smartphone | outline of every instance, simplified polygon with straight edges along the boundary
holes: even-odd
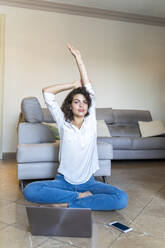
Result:
[[[129,227],[125,225],[124,225],[119,222],[115,221],[116,222],[109,223],[108,225],[112,226],[122,232],[126,233],[134,229]]]

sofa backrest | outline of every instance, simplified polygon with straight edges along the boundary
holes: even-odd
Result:
[[[97,120],[105,120],[107,124],[117,123],[117,124],[121,123],[122,124],[137,124],[138,121],[151,121],[152,119],[151,115],[149,111],[141,110],[125,110],[121,109],[103,108],[97,108],[96,111],[96,116]],[[22,100],[21,105],[21,109],[23,116],[24,120],[27,122],[33,123],[48,122],[54,122],[54,121],[51,114],[47,108],[41,108],[41,106],[37,98],[35,97],[27,97]]]
[[[151,121],[152,119],[151,115],[149,111],[141,110],[127,110],[115,109],[114,111],[113,109],[113,114],[114,122],[108,125],[108,126],[111,136],[116,137],[141,137],[140,130],[139,131],[138,121]]]
[[[105,120],[107,124],[113,123],[114,121],[113,115],[113,111],[112,108],[96,108],[96,119],[99,120]]]
[[[137,124],[139,120],[140,121],[151,121],[152,119],[151,115],[149,111],[141,110],[129,110],[117,109],[113,109],[113,123],[122,124]]]
[[[23,120],[23,121],[31,123],[37,123],[46,122],[51,123],[55,122],[50,112],[47,108],[41,108],[41,106],[37,98],[35,97],[26,97],[28,98],[24,98],[21,103],[21,109]],[[104,120],[108,123],[113,123],[113,115],[112,108],[97,108],[96,111],[96,116],[97,120]]]
[[[97,120],[104,120],[107,124],[111,134],[111,136],[140,136],[140,133],[138,125],[138,121],[151,121],[152,119],[151,115],[149,111],[141,110],[128,110],[122,109],[102,108],[96,108],[96,116]],[[42,125],[41,122],[47,122],[51,123],[54,122],[53,118],[50,112],[47,108],[42,108],[37,98],[35,97],[29,97],[23,99],[21,105],[22,116],[24,121],[32,124],[36,123],[40,124],[38,127],[31,126],[33,131],[39,128],[38,131],[43,132],[41,136],[41,140],[39,142],[43,142],[47,140],[47,142],[52,142],[52,134],[48,127]],[[21,130],[25,133],[24,128],[29,129],[26,133],[30,132],[30,126],[20,126]],[[32,144],[39,140],[37,135],[35,139],[35,133],[32,140]],[[21,142],[26,138],[21,137]],[[26,142],[30,142],[27,137]]]

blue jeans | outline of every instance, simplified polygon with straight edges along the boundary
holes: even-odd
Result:
[[[128,197],[126,193],[120,189],[114,186],[109,185],[101,182],[96,181],[93,176],[85,183],[81,184],[75,185],[69,183],[65,180],[63,175],[57,174],[54,180],[45,181],[33,182],[27,185],[24,190],[24,194],[25,198],[29,201],[43,204],[64,203],[68,203],[69,208],[89,208],[92,210],[113,210],[122,209],[126,207],[128,203]],[[93,195],[88,196],[83,198],[78,198],[79,194],[78,192],[84,192],[89,190]]]

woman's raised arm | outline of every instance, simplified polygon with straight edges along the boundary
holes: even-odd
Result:
[[[76,61],[78,68],[78,69],[80,73],[81,80],[82,86],[86,86],[84,85],[90,83],[90,81],[88,77],[87,71],[81,56],[80,52],[72,47],[69,43],[68,46],[67,44],[69,50],[74,57]]]
[[[66,90],[74,89],[80,87],[81,87],[81,82],[79,81],[74,81],[76,82],[68,83],[57,84],[50,86],[46,87],[42,89],[43,92],[47,92],[55,94],[59,93]]]

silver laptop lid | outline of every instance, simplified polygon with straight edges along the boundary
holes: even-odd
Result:
[[[92,229],[91,213],[91,209],[83,208],[63,208],[49,207],[45,207],[27,206],[26,209],[30,227],[30,232],[31,230],[32,235],[57,236],[74,237],[91,237]]]

